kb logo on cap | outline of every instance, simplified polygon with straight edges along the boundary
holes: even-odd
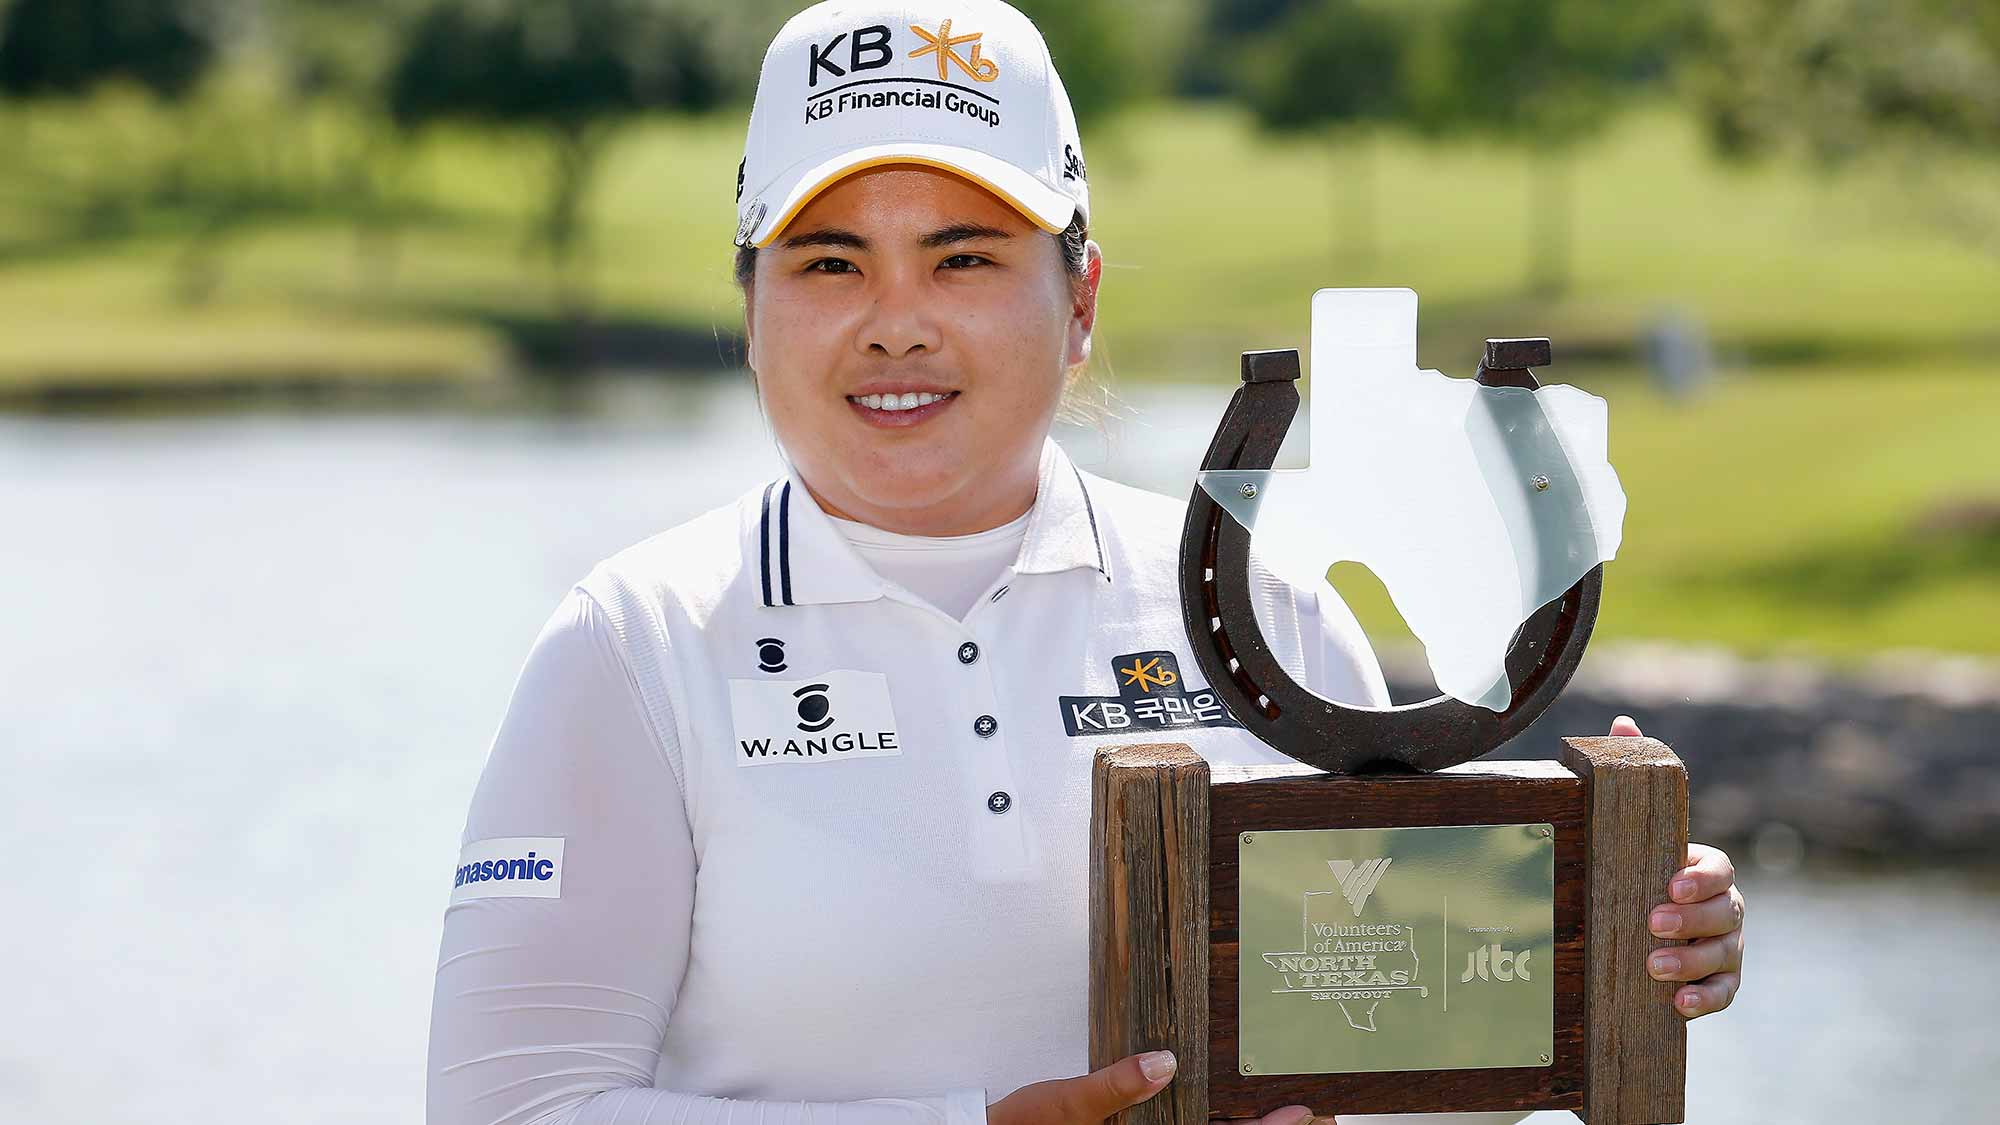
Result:
[[[937,61],[938,78],[948,79],[948,63],[955,63],[971,77],[979,82],[988,82],[996,80],[1000,70],[993,60],[981,58],[979,42],[982,32],[953,37],[951,33],[951,19],[944,19],[935,34],[913,24],[909,29],[924,40],[926,45],[911,52],[909,57],[914,58],[934,53]],[[972,45],[969,59],[958,54],[954,47],[968,43]]]
[[[889,65],[895,55],[890,47],[891,29],[885,25],[871,25],[837,35],[824,45],[809,44],[808,87],[816,87],[822,69],[835,77],[845,77],[850,72],[879,69]],[[909,53],[910,58],[935,55],[939,80],[949,79],[951,64],[955,64],[976,82],[992,82],[998,78],[1000,71],[996,61],[981,56],[979,43],[983,33],[951,35],[952,20],[945,19],[935,33],[914,25],[908,28],[925,43]],[[844,42],[849,44],[845,70],[832,57]],[[970,55],[959,55],[957,47],[970,44]]]

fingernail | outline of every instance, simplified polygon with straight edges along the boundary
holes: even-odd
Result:
[[[1140,1063],[1142,1072],[1149,1081],[1156,1082],[1173,1075],[1177,1067],[1177,1060],[1171,1051],[1157,1051],[1141,1056]]]
[[[1294,1112],[1289,1116],[1276,1118],[1270,1125],[1303,1125],[1314,1116],[1313,1112],[1309,1107],[1301,1106],[1285,1107]]]
[[[1663,936],[1677,933],[1682,925],[1682,918],[1677,912],[1663,911],[1652,915],[1652,928],[1655,933]]]
[[[1651,957],[1651,970],[1654,976],[1663,977],[1680,969],[1681,963],[1678,957],[1670,954],[1659,954]]]
[[[1691,1011],[1696,1008],[1699,998],[1697,993],[1691,989],[1682,993],[1678,1000],[1678,1005],[1681,1009]]]
[[[1684,899],[1692,894],[1694,890],[1694,882],[1690,879],[1679,879],[1672,882],[1671,893],[1678,899]]]

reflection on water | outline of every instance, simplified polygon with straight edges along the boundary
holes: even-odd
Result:
[[[526,648],[567,585],[603,555],[727,499],[778,465],[746,389],[729,381],[612,422],[597,418],[236,418],[121,422],[0,420],[0,580],[8,629],[0,650],[0,817],[13,839],[0,940],[11,988],[0,1036],[0,1116],[38,1124],[202,1119],[223,1122],[420,1121],[429,990],[448,871],[473,782]],[[1904,1121],[1980,1121],[2000,1094],[2000,1050],[1989,1033],[2000,990],[1987,950],[2000,935],[2000,891],[1954,876],[1883,877],[1814,872],[1744,879],[1753,901],[1751,980],[1736,1008],[1691,1029],[1691,1122],[1818,1122],[1862,1114]],[[1184,493],[1226,391],[1134,396],[1150,427],[1137,436],[1069,435],[1078,461],[1147,486]]]

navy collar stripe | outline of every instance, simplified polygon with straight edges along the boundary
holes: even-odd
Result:
[[[1080,470],[1072,462],[1071,468],[1076,477],[1079,490],[1082,494],[1097,553],[1097,566],[1109,582],[1109,575],[1106,569],[1102,542],[1095,519],[1094,510],[1087,487],[1085,487]]]
[[[763,604],[768,607],[773,605],[770,563],[770,504],[771,494],[777,483],[773,481],[764,488],[762,503],[762,513],[760,519],[760,543]]]
[[[791,482],[787,479],[781,492],[779,514],[779,556],[782,598],[785,605],[795,605],[793,600],[789,562],[789,500],[791,492]]]
[[[809,486],[789,464],[786,472],[743,496],[743,503],[761,505],[754,534],[745,518],[742,545],[746,562],[751,552],[759,553],[762,606],[771,607],[869,601],[883,596],[890,588],[841,533],[817,502]],[[1094,566],[1110,583],[1112,546],[1104,538],[1116,529],[1100,524],[1086,474],[1076,466],[1053,438],[1045,435],[1034,504],[1013,570],[1021,574],[1044,574]],[[803,553],[802,568],[795,577],[791,564],[794,547]]]

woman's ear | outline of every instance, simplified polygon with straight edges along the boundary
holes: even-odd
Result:
[[[1065,359],[1066,366],[1075,367],[1088,361],[1098,304],[1098,295],[1103,265],[1100,246],[1093,240],[1086,240],[1083,277],[1070,280],[1073,297]]]

